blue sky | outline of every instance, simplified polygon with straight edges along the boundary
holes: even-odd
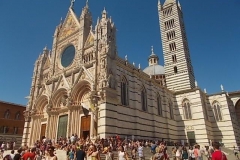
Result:
[[[3,1],[0,1],[0,16],[1,14],[0,26],[0,100],[8,101],[25,105],[27,101],[24,97],[28,96],[30,88],[33,71],[34,63],[38,56],[46,44],[50,49],[52,45],[52,38],[55,28],[59,23],[61,17],[65,18],[70,4],[70,0],[13,0]],[[196,78],[201,89],[207,88],[208,93],[220,92],[220,86],[222,83],[226,91],[231,91],[240,90],[240,76],[239,72],[240,46],[240,17],[240,0],[181,0],[185,23],[192,61]],[[150,53],[151,46],[154,46],[155,53],[159,55],[161,65],[163,65],[162,47],[161,43],[157,9],[157,0],[90,0],[89,5],[92,13],[94,24],[99,16],[101,16],[101,12],[105,6],[109,16],[111,16],[117,27],[117,40],[118,52],[121,57],[127,55],[130,62],[140,63],[143,69],[148,65],[147,59]],[[76,0],[74,9],[77,15],[80,15],[81,10],[86,2],[82,0]],[[162,4],[165,1],[161,0]]]

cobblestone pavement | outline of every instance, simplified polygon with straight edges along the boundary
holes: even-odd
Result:
[[[58,160],[67,160],[66,153],[67,152],[62,150],[58,150],[57,149],[56,154],[58,158]],[[147,160],[151,160],[150,159],[152,155],[148,149],[146,147],[144,150],[145,155],[145,159]],[[234,155],[233,153],[226,153],[227,155],[228,160],[237,160]],[[117,153],[115,150],[114,155],[114,160],[117,160]],[[10,154],[10,150],[4,152],[4,156],[8,154]],[[102,153],[101,156],[101,160],[105,160],[105,157]],[[207,160],[205,156],[204,156],[203,160]],[[128,152],[129,154],[130,155],[130,152]],[[169,153],[171,152],[169,151],[168,151]],[[169,159],[172,160],[172,158]],[[128,157],[130,158],[130,156]]]

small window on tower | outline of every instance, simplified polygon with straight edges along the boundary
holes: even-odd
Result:
[[[177,73],[178,71],[177,66],[175,66],[174,69],[174,73]]]

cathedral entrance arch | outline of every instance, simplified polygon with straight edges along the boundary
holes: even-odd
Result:
[[[238,121],[240,125],[240,100],[238,100],[235,106],[236,116],[238,120]]]
[[[86,139],[88,135],[90,138],[90,130],[91,116],[89,115],[87,116],[82,116],[81,119],[81,138],[82,138]]]

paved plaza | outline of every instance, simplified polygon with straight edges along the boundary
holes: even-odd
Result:
[[[58,150],[57,149],[56,154],[58,158],[58,160],[67,160],[66,153],[67,152],[62,150]],[[145,147],[144,151],[145,155],[145,159],[147,160],[151,160],[150,159],[152,155],[147,147],[146,149]],[[233,153],[226,153],[228,160],[236,160],[236,159]],[[117,160],[117,153],[118,152],[114,151],[114,160]],[[4,155],[4,156],[8,154],[10,154],[10,150],[9,150],[5,152]],[[105,157],[102,153],[101,156],[101,160],[105,160]],[[170,153],[170,151],[171,147],[167,147],[170,149],[168,149],[168,153]],[[203,160],[207,160],[205,156],[203,156]],[[130,151],[128,151],[129,156],[130,155]],[[172,160],[172,158],[169,159]],[[130,159],[130,156],[129,157]]]

